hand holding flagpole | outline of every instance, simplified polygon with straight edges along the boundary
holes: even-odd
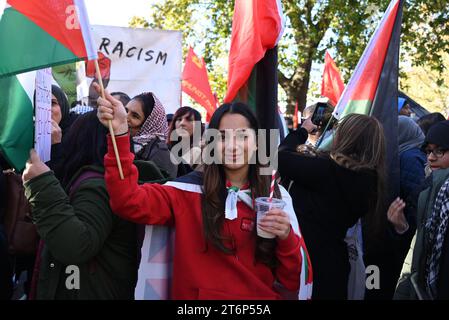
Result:
[[[112,121],[108,119],[108,126],[112,141],[115,157],[116,155],[117,164],[121,180],[124,180],[124,177],[122,168],[119,155],[118,149],[116,143],[114,131],[112,125]],[[100,87],[101,93],[101,97],[106,100],[105,96],[105,92],[98,62],[98,60],[94,60],[95,64],[96,72]]]

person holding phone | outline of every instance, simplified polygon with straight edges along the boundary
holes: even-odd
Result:
[[[364,115],[352,114],[344,118],[337,128],[330,153],[322,153],[308,146],[304,146],[308,136],[316,127],[310,119],[305,121],[302,128],[288,135],[279,148],[279,172],[282,178],[292,180],[293,183],[289,191],[292,197],[295,210],[308,247],[314,271],[314,287],[312,299],[347,299],[350,267],[347,246],[345,240],[346,233],[363,215],[375,222],[384,213],[380,209],[384,176],[385,138],[381,124],[375,118]]]

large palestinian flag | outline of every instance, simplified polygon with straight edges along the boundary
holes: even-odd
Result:
[[[280,0],[236,0],[235,3],[229,63],[228,86],[225,102],[239,101],[247,103],[257,115],[262,128],[269,129],[278,128],[277,121],[278,116],[277,99],[278,73],[277,45],[283,33],[285,21]]]
[[[82,0],[8,0],[0,10],[0,78],[28,71],[85,59],[93,60],[97,58],[91,38],[87,14]]]
[[[334,116],[339,119],[350,113],[373,114],[375,109],[386,107],[393,110],[393,105],[386,106],[375,103],[376,95],[379,100],[379,93],[386,94],[378,90],[388,88],[382,85],[388,80],[388,87],[395,88],[396,99],[397,101],[397,65],[399,58],[399,40],[401,31],[402,11],[402,1],[398,0],[392,0],[381,21],[364,52],[357,66],[334,111]],[[396,81],[385,77],[387,71],[391,76],[395,76]]]
[[[30,150],[33,146],[33,94],[35,85],[35,73],[23,73],[30,70],[34,70],[84,59],[93,59],[97,58],[91,39],[86,11],[82,0],[7,0],[0,2],[0,139],[0,150],[3,155],[13,167],[20,171],[24,168]]]

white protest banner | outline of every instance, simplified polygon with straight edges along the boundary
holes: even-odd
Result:
[[[35,107],[35,149],[42,161],[45,162],[49,161],[51,156],[51,105],[52,93],[51,89],[52,77],[51,68],[45,68],[47,69],[38,70],[36,74],[36,84]]]
[[[173,113],[180,107],[181,99],[182,36],[181,32],[106,26],[97,26],[92,26],[93,36],[99,52],[99,63],[102,70],[103,83],[109,92],[119,91],[128,94],[131,98],[143,92],[153,92],[163,105],[167,113]],[[88,83],[90,87],[95,75],[88,66],[87,71]],[[92,88],[89,91],[92,96]]]

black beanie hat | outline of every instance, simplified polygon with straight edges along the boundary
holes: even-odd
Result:
[[[430,128],[426,136],[425,141],[422,147],[423,151],[427,146],[429,144],[434,144],[443,149],[449,150],[449,120],[445,120],[447,121],[442,121],[437,123],[430,127]]]

